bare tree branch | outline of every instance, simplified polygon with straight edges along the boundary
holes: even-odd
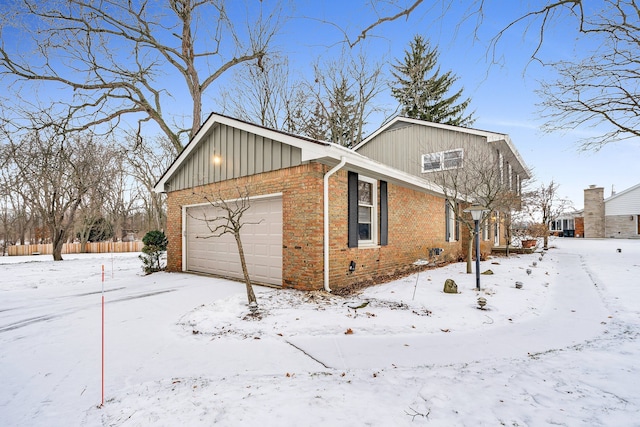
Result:
[[[281,3],[268,6],[259,5],[259,14],[250,13],[254,20],[246,22],[246,28],[239,22],[234,22],[227,13],[227,1],[167,0],[161,3],[144,0],[112,0],[108,1],[62,0],[56,3],[25,0],[0,6],[5,15],[13,17],[13,21],[5,20],[0,25],[2,40],[0,51],[0,75],[7,86],[14,82],[39,82],[47,86],[67,89],[63,96],[50,101],[69,124],[70,132],[105,125],[115,126],[122,117],[134,115],[140,125],[148,120],[155,122],[179,151],[182,147],[181,134],[193,134],[201,125],[203,93],[222,75],[237,64],[262,59],[281,24]],[[172,123],[172,117],[166,109],[172,98],[187,92],[191,101],[187,111],[193,122],[187,127]],[[22,47],[26,42],[35,50],[25,53]],[[171,84],[181,80],[183,89]],[[16,34],[24,39],[17,41]],[[206,20],[207,25],[199,25]]]
[[[408,18],[411,13],[421,4],[423,3],[423,0],[415,0],[413,4],[408,7],[403,9],[399,12],[394,15],[381,17],[361,31],[354,41],[349,40],[345,32],[345,36],[349,47],[353,47],[361,41],[365,39],[368,33],[375,28],[387,22],[391,22],[403,17]]]

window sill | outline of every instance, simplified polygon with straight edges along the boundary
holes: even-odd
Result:
[[[359,243],[358,245],[358,249],[373,249],[380,248],[381,246],[377,244],[371,243]]]

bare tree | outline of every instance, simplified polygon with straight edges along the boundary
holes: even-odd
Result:
[[[597,150],[607,143],[640,136],[640,100],[637,88],[640,82],[640,6],[635,0],[612,0],[604,2],[606,8],[596,15],[583,18],[581,27],[586,37],[598,43],[597,50],[585,58],[577,61],[559,61],[548,64],[556,70],[558,75],[557,80],[542,82],[538,92],[543,98],[541,116],[547,120],[543,129],[550,132],[572,129],[582,126],[592,127],[600,125],[609,130],[598,136],[583,140],[583,148]]]
[[[259,66],[252,64],[247,64],[235,72],[233,85],[223,92],[225,108],[236,117],[268,127],[323,140],[327,139],[344,146],[352,146],[360,141],[367,118],[373,113],[381,109],[371,102],[386,86],[382,71],[382,61],[373,61],[361,50],[354,55],[352,51],[344,50],[340,59],[323,63],[317,62],[314,66],[314,82],[305,82],[292,78],[287,60],[277,56],[265,57]]]
[[[131,197],[137,199],[141,204],[147,220],[147,230],[164,230],[166,225],[166,195],[153,192],[153,188],[162,175],[166,171],[173,160],[172,151],[172,142],[167,138],[162,136],[155,139],[144,138],[131,133],[127,138],[128,142],[126,148],[127,158],[130,168],[130,173],[137,185]]]
[[[597,0],[587,3],[583,0],[545,0],[531,3],[520,2],[523,8],[522,14],[513,19],[501,23],[499,29],[488,43],[487,55],[491,63],[501,62],[500,44],[503,40],[514,35],[535,39],[535,44],[529,58],[557,71],[557,78],[542,82],[538,92],[542,98],[540,116],[548,121],[543,125],[543,131],[554,132],[586,126],[592,127],[601,126],[600,135],[582,139],[582,148],[596,150],[609,143],[640,136],[640,104],[637,91],[640,50],[640,3],[636,0]],[[350,36],[343,30],[346,43],[351,46],[361,42],[379,27],[383,27],[386,23],[418,13],[423,15],[430,11],[436,4],[417,0],[404,2],[378,0],[370,2],[371,9],[376,13],[376,19],[364,28],[356,37]],[[550,30],[560,25],[575,32],[575,52],[585,52],[584,56],[571,60],[546,59],[543,52],[545,44],[549,42]],[[477,37],[485,23],[490,5],[500,3],[486,0],[475,0],[468,3],[461,25],[473,20]],[[442,14],[454,6],[453,0],[447,0],[439,4]],[[496,16],[491,16],[492,26],[496,20]],[[589,48],[584,47],[588,42]]]
[[[315,93],[316,98],[313,113],[313,117],[316,127],[306,129],[309,137],[314,137],[309,131],[316,132],[323,127],[327,132],[326,138],[333,142],[345,146],[350,147],[360,142],[363,134],[363,129],[370,115],[381,110],[379,106],[373,104],[373,99],[387,87],[382,70],[382,61],[373,62],[362,50],[355,55],[345,51],[338,61],[329,61],[323,64],[317,62],[314,67],[315,75],[315,83],[308,83],[309,91]]]
[[[232,83],[222,91],[223,110],[240,119],[287,132],[297,134],[303,133],[305,125],[310,115],[312,97],[303,82],[292,77],[287,59],[277,55],[272,55],[264,58],[260,64],[252,63],[246,63],[235,70]]]
[[[544,249],[548,249],[549,228],[549,224],[572,207],[572,202],[568,199],[560,197],[558,193],[559,184],[551,180],[548,184],[542,183],[536,188],[523,194],[523,204],[533,222],[540,225],[536,228],[541,231],[543,238]]]
[[[429,178],[441,188],[447,200],[448,208],[453,214],[457,222],[464,227],[469,234],[469,240],[467,250],[467,273],[472,274],[472,264],[473,244],[475,236],[475,224],[470,215],[465,210],[471,204],[477,204],[487,209],[480,222],[481,228],[485,226],[491,217],[491,212],[498,212],[506,216],[510,215],[512,210],[519,208],[518,190],[515,186],[513,181],[505,178],[504,171],[499,162],[499,158],[495,152],[487,147],[476,147],[470,146],[464,153],[464,157],[453,159],[442,159],[440,168],[430,173]]]
[[[113,227],[113,237],[114,241],[125,238],[129,232],[136,230],[132,223],[132,217],[140,200],[141,194],[151,199],[151,192],[146,190],[138,192],[137,189],[144,186],[138,182],[133,172],[133,168],[130,162],[133,162],[133,155],[130,159],[129,152],[125,149],[113,150],[114,164],[113,176],[110,180],[111,185],[104,202],[104,211],[105,217]]]
[[[501,41],[513,32],[535,35],[537,42],[530,56],[532,61],[537,61],[557,72],[557,78],[542,82],[538,92],[542,98],[540,116],[547,120],[542,129],[551,132],[573,129],[583,126],[603,126],[600,135],[582,140],[582,149],[598,149],[611,142],[640,136],[640,105],[637,92],[640,49],[640,3],[636,0],[598,0],[586,3],[582,0],[544,0],[536,6],[526,5],[526,12],[503,26],[489,43],[489,55],[493,63],[499,57],[497,53]],[[548,40],[549,30],[558,24],[575,31],[575,52],[586,52],[583,57],[578,56],[575,60],[546,60],[542,49]],[[476,18],[477,29],[482,25],[485,17],[485,0],[475,0],[469,8],[467,16]]]
[[[0,255],[4,253],[7,247],[17,243],[25,244],[26,240],[26,233],[31,221],[31,216],[24,200],[17,190],[23,184],[15,181],[10,153],[10,147],[7,145],[0,145],[0,220],[2,224],[2,235],[0,236],[2,247]]]
[[[37,0],[2,3],[0,66],[3,83],[16,91],[23,108],[34,109],[22,92],[24,82],[40,83],[58,90],[66,89],[65,95],[52,102],[56,115],[47,127],[62,119],[68,122],[67,130],[85,130],[101,125],[114,127],[131,114],[138,122],[138,130],[147,121],[153,121],[171,141],[178,153],[182,147],[182,134],[191,135],[201,126],[203,94],[218,78],[235,65],[250,61],[261,61],[281,23],[281,9],[279,2],[267,9],[273,3],[255,2],[247,7],[245,18],[236,14],[243,9],[234,3],[232,12],[226,0],[166,0],[162,2],[151,2],[147,0],[111,1],[61,0],[56,2],[44,2]],[[190,97],[186,115],[191,117],[191,124],[180,124],[180,116],[170,115],[169,108],[176,98],[185,94]]]
[[[96,180],[81,198],[81,202],[78,208],[75,228],[80,241],[82,254],[86,252],[86,244],[91,240],[92,234],[98,234],[103,236],[112,234],[113,230],[111,224],[106,219],[106,210],[107,200],[121,191],[116,185],[119,183],[117,179],[120,152],[113,145],[104,143],[100,148],[100,152],[95,157],[95,164],[93,167],[93,173],[101,177],[101,180]],[[109,226],[109,230],[104,228]],[[97,228],[102,228],[102,230],[97,230]]]
[[[12,174],[15,189],[32,211],[36,212],[48,229],[52,240],[54,261],[62,260],[62,248],[73,228],[77,211],[83,199],[91,189],[97,187],[105,178],[100,166],[101,144],[95,136],[85,133],[54,133],[49,129],[18,136],[16,141],[13,133],[4,128],[4,135],[8,142],[6,148],[9,161],[8,165]]]
[[[211,235],[205,236],[196,236],[199,238],[215,238],[220,237],[225,234],[232,234],[236,242],[245,283],[249,307],[254,313],[258,306],[256,298],[248,271],[243,248],[241,236],[241,230],[243,226],[250,223],[246,222],[243,218],[244,213],[250,208],[249,193],[249,189],[243,189],[238,188],[238,198],[232,201],[226,200],[219,194],[214,196],[210,195],[203,195],[203,197],[219,214],[213,217],[194,218],[206,222],[207,226],[211,232]]]
[[[377,15],[377,19],[369,24],[354,37],[350,37],[345,30],[341,29],[344,35],[346,43],[351,48],[365,40],[372,31],[383,24],[401,19],[408,19],[411,14],[425,1],[423,0],[412,0],[408,1],[388,0],[374,0],[368,3]]]

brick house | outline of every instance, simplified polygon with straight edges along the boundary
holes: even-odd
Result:
[[[390,166],[423,179],[432,180],[434,175],[442,171],[454,169],[463,169],[472,164],[479,165],[470,175],[461,174],[459,179],[465,179],[471,176],[484,176],[483,185],[495,180],[494,185],[513,193],[519,201],[523,181],[532,178],[529,170],[508,135],[504,134],[469,128],[465,128],[404,117],[398,115],[353,148],[357,152],[375,160],[381,161]],[[491,240],[494,246],[506,245],[504,222],[511,211],[503,212],[497,211],[491,213],[491,220],[486,222],[482,235],[484,240]],[[448,231],[454,230],[454,215],[448,211]],[[490,169],[496,167],[495,173],[490,174]],[[450,239],[449,231],[446,237]]]
[[[167,193],[168,212],[167,235],[169,240],[167,270],[207,273],[234,278],[242,278],[235,240],[229,235],[213,238],[205,220],[219,214],[205,199],[205,195],[227,200],[239,199],[238,188],[248,192],[250,207],[244,217],[247,223],[242,230],[243,245],[251,278],[257,283],[307,290],[324,289],[331,290],[370,280],[377,280],[412,269],[417,260],[442,261],[458,258],[463,251],[464,238],[447,239],[450,223],[446,216],[446,205],[443,193],[425,177],[417,176],[338,145],[288,134],[217,114],[211,114],[179,156],[156,184],[155,191]],[[493,244],[487,238],[482,244],[485,251]]]

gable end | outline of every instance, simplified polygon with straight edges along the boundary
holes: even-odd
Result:
[[[275,140],[223,124],[217,123],[198,144],[185,160],[180,167],[165,185],[165,191],[174,191],[212,183],[301,165],[301,149]]]

